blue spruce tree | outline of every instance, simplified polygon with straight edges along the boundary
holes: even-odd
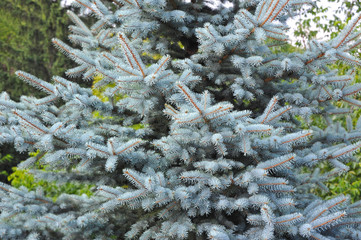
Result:
[[[75,25],[70,26],[72,47],[57,39],[52,40],[56,47],[75,62],[76,66],[66,72],[69,78],[81,76],[86,81],[102,76],[93,88],[105,88],[105,94],[110,100],[103,102],[89,89],[67,79],[55,76],[48,82],[22,71],[16,72],[17,76],[49,96],[40,99],[23,96],[19,102],[13,102],[4,91],[0,97],[0,144],[13,143],[19,152],[40,151],[37,155],[22,162],[18,168],[27,169],[36,177],[59,182],[76,182],[97,184],[95,193],[92,197],[62,194],[55,202],[46,197],[41,189],[29,191],[24,187],[19,189],[0,183],[1,214],[0,219],[0,239],[214,239],[218,240],[277,239],[361,239],[361,201],[351,204],[348,197],[342,195],[326,201],[310,193],[310,189],[318,187],[327,191],[324,181],[348,170],[347,162],[356,160],[353,155],[361,146],[361,120],[354,126],[349,117],[345,129],[333,116],[347,115],[356,107],[361,107],[361,102],[353,97],[361,91],[361,83],[354,83],[354,66],[361,66],[361,61],[349,53],[361,44],[360,32],[355,31],[361,18],[359,13],[337,37],[327,42],[311,41],[308,49],[301,53],[281,52],[279,46],[288,42],[286,20],[296,15],[303,4],[315,4],[310,0],[239,0],[227,5],[222,1],[210,8],[210,1],[196,0],[116,0],[104,2],[100,0],[75,0],[74,5],[82,14],[97,18],[95,24],[89,27],[73,12],[67,13]],[[340,75],[327,67],[336,61],[343,61],[351,65],[347,75]],[[327,123],[327,129],[303,126],[316,114],[323,117]],[[334,165],[333,171],[322,174],[314,166],[323,161]],[[142,123],[145,128],[135,129],[130,126]],[[46,171],[35,168],[38,163],[46,166]],[[93,118],[94,111],[99,112],[104,118]],[[311,173],[301,172],[307,166]]]

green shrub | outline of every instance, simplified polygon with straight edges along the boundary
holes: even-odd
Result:
[[[24,186],[30,191],[35,190],[40,188],[44,193],[45,196],[51,198],[54,202],[59,195],[63,193],[80,195],[85,194],[90,197],[93,193],[90,189],[96,185],[89,185],[69,182],[62,184],[58,184],[54,181],[55,182],[50,182],[43,180],[39,180],[35,179],[33,175],[26,170],[21,170],[14,167],[13,169],[13,173],[8,176],[8,180],[10,181],[12,186],[19,188],[20,186]]]

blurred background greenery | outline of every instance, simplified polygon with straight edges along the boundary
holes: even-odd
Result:
[[[18,100],[21,95],[30,95],[39,96],[40,92],[29,86],[19,79],[15,77],[14,72],[20,69],[28,72],[44,80],[50,80],[53,75],[58,75],[62,76],[66,69],[72,67],[72,62],[58,51],[52,46],[51,39],[55,37],[66,41],[68,33],[68,26],[70,22],[66,14],[66,9],[60,7],[60,1],[44,0],[0,0],[0,62],[1,66],[0,77],[0,89],[9,93],[13,99]]]
[[[40,98],[42,94],[15,77],[14,72],[20,69],[30,73],[42,79],[50,81],[53,75],[64,76],[64,72],[73,66],[71,61],[56,50],[51,43],[51,39],[55,37],[67,42],[68,28],[70,22],[66,14],[67,7],[61,7],[61,0],[0,0],[0,92],[7,91],[13,100],[19,100],[21,95],[32,95]],[[292,27],[297,38],[296,45],[299,49],[293,48],[297,51],[304,47],[303,43],[316,38],[318,32],[323,32],[326,37],[333,38],[342,30],[351,17],[353,13],[361,11],[361,2],[353,0],[325,0],[329,5],[334,4],[339,6],[336,15],[327,13],[327,8],[326,4],[308,9],[299,21]],[[60,186],[53,182],[39,181],[26,171],[22,170],[17,170],[15,166],[21,161],[27,159],[29,154],[21,154],[15,151],[11,145],[2,145],[0,149],[0,182],[10,183],[16,187],[23,185],[32,190],[41,187],[47,195],[55,200],[57,196],[63,192],[70,193],[91,195],[90,186],[74,183],[67,183]],[[361,199],[361,171],[360,154],[357,155],[358,162],[349,162],[350,170],[347,174],[333,178],[325,184],[331,189],[328,193],[316,189],[312,190],[326,199],[341,193],[350,195],[353,201]],[[314,117],[311,123],[323,128],[327,127],[319,117]],[[346,71],[348,67],[340,62],[331,67],[342,72]],[[322,173],[330,170],[331,166],[325,162],[318,165]],[[355,122],[361,114],[361,110],[356,110],[352,116]],[[355,51],[355,54],[361,57],[360,51]],[[345,122],[345,118],[339,118],[338,121]],[[361,82],[358,75],[356,81]],[[326,13],[328,17],[321,17]],[[360,69],[356,70],[360,74]]]

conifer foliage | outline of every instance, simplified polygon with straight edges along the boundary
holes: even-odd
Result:
[[[69,39],[75,44],[71,47],[58,39],[51,40],[57,48],[75,62],[76,66],[66,72],[69,77],[81,76],[86,82],[98,75],[103,79],[93,86],[102,89],[109,100],[103,102],[88,89],[62,77],[54,76],[51,81],[42,80],[23,71],[15,72],[19,78],[48,95],[40,99],[23,96],[19,102],[12,101],[4,91],[0,97],[0,144],[13,143],[19,152],[40,151],[37,155],[21,163],[20,168],[29,169],[35,177],[62,182],[71,181],[96,184],[95,194],[90,197],[62,194],[55,202],[45,197],[42,190],[29,191],[25,188],[17,189],[4,184],[0,185],[1,210],[0,239],[230,239],[361,239],[361,201],[351,204],[348,197],[342,195],[330,200],[323,200],[308,192],[312,188],[319,187],[327,192],[324,181],[348,170],[347,162],[355,160],[353,155],[361,146],[361,119],[354,127],[349,118],[346,128],[334,121],[334,115],[345,115],[361,104],[355,97],[361,90],[361,84],[353,84],[354,72],[351,67],[361,65],[361,61],[347,52],[361,45],[360,32],[354,32],[361,19],[358,14],[337,37],[327,42],[310,41],[308,49],[301,53],[285,53],[279,51],[279,46],[288,42],[286,20],[296,15],[301,5],[314,3],[307,0],[268,0],[234,1],[232,6],[221,3],[211,8],[208,1],[156,0],[75,0],[74,5],[83,14],[97,19],[94,25],[88,27],[74,12],[67,12],[73,23]],[[317,127],[305,130],[304,125],[313,114],[322,115],[328,126],[325,130]],[[342,77],[326,66],[339,60],[350,64],[350,72]],[[322,174],[312,167],[322,161],[329,161],[334,167],[333,171]],[[44,164],[46,171],[36,170],[37,164]],[[103,118],[93,118],[94,111],[100,112]],[[131,126],[142,122],[144,128],[136,129]],[[311,173],[301,173],[303,167],[309,167]]]

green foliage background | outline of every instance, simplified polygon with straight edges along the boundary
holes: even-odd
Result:
[[[28,72],[44,80],[50,80],[53,75],[57,75],[62,76],[65,70],[72,66],[72,62],[58,51],[52,46],[51,39],[55,37],[66,41],[68,33],[68,26],[70,22],[66,14],[66,9],[62,9],[59,0],[0,0],[0,70],[0,91],[7,91],[13,99],[18,100],[21,95],[32,95],[39,96],[40,92],[29,86],[14,75],[15,71],[20,69]]]
[[[80,195],[85,194],[90,197],[93,193],[92,188],[95,185],[90,185],[82,184],[78,183],[68,182],[64,184],[59,184],[55,181],[51,182],[43,180],[39,180],[35,179],[33,175],[26,170],[18,170],[15,166],[13,169],[14,172],[10,175],[9,175],[8,179],[14,187],[18,188],[22,186],[26,187],[30,192],[39,188],[43,191],[45,196],[51,198],[55,202],[58,196],[63,193],[70,194],[75,194]]]

